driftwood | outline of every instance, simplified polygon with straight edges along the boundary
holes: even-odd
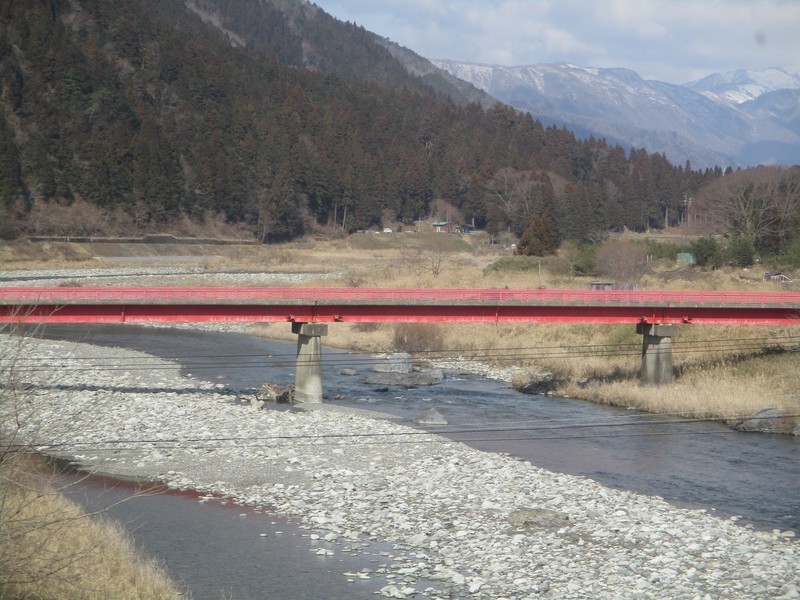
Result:
[[[295,390],[293,385],[284,386],[268,382],[264,382],[256,396],[258,400],[262,402],[282,404],[290,404],[294,403],[294,392]]]

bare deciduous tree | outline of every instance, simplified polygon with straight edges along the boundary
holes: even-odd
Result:
[[[487,184],[487,191],[490,199],[499,215],[517,236],[523,232],[533,217],[537,215],[546,215],[550,213],[554,200],[552,184],[550,179],[547,175],[534,171],[519,171],[510,167],[506,167],[499,170]]]
[[[430,207],[430,217],[436,221],[445,221],[449,223],[459,224],[463,224],[463,216],[460,210],[451,203],[446,200],[440,198],[432,200]]]
[[[699,216],[721,233],[729,233],[750,241],[758,248],[778,246],[774,250],[784,250],[788,239],[792,215],[796,214],[800,205],[800,183],[796,174],[777,167],[761,167],[733,172],[712,182],[700,190],[696,196],[696,209]]]
[[[611,240],[604,243],[598,250],[596,256],[596,269],[599,274],[612,280],[621,288],[635,288],[647,268],[647,250],[645,246],[635,242],[623,240]]]
[[[800,239],[800,167],[795,167],[783,174],[775,201],[775,208],[777,220],[776,226],[777,250],[782,253],[787,251],[794,238]]]
[[[576,273],[576,269],[581,257],[580,249],[577,244],[569,240],[565,240],[561,245],[558,251],[558,257],[562,260],[571,281],[573,279]]]
[[[463,250],[463,246],[458,235],[454,235],[446,233],[432,233],[420,237],[421,243],[418,249],[418,254],[420,258],[422,267],[422,272],[430,273],[436,279],[445,269],[450,267],[455,261],[456,255]]]

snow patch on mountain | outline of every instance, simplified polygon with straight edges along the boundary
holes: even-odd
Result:
[[[762,71],[744,70],[722,73],[716,73],[699,80],[685,84],[687,87],[717,101],[733,105],[739,105],[745,102],[756,99],[766,93],[790,89],[800,89],[800,66],[793,65],[780,68],[770,68]]]
[[[718,73],[682,86],[644,79],[629,69],[584,67],[567,63],[527,65],[514,67],[461,63],[453,61],[431,61],[441,69],[480,88],[499,100],[546,122],[568,127],[581,136],[605,137],[609,142],[664,153],[673,163],[682,164],[688,159],[694,167],[747,166],[758,164],[800,164],[800,132],[797,101],[800,96],[800,67],[793,66],[755,71],[740,70],[728,73]]]

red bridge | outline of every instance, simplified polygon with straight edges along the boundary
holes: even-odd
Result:
[[[604,323],[635,324],[643,337],[641,377],[647,382],[662,383],[672,380],[672,340],[679,324],[800,325],[800,292],[601,291],[597,290],[437,289],[286,288],[62,287],[8,287],[0,289],[0,323],[204,322],[213,321],[291,322],[293,332],[298,334],[295,397],[300,402],[322,402],[321,337],[327,334],[327,322],[473,322]]]
[[[634,291],[563,290],[553,289],[434,289],[247,287],[234,288],[118,287],[7,287],[0,289],[0,322],[74,323],[103,322],[194,322],[227,321],[318,323],[331,322],[478,322],[600,323],[800,325],[800,292]]]

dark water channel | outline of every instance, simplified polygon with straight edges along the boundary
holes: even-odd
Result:
[[[376,388],[363,383],[376,358],[325,348],[323,372],[326,402],[379,411],[411,420],[431,406],[443,413],[450,425],[431,429],[484,450],[510,453],[548,470],[586,476],[609,486],[662,497],[679,507],[703,508],[721,517],[741,515],[741,521],[760,529],[800,529],[800,439],[789,436],[736,432],[716,423],[692,422],[567,399],[523,395],[510,390],[503,383],[451,372],[440,385],[418,389]],[[144,328],[132,326],[50,326],[46,337],[65,337],[99,345],[125,347],[180,361],[185,374],[224,385],[227,390],[255,391],[266,380],[286,385],[293,382],[294,345],[237,334]],[[198,553],[189,561],[203,563],[221,579],[236,578],[239,569],[256,572],[269,563],[249,549],[230,557],[223,547],[200,557],[204,543],[187,542],[167,551],[159,548],[170,527],[169,522],[155,525],[152,535],[146,533],[162,511],[188,517],[174,527],[175,538],[197,532],[199,539],[223,539],[219,527],[234,547],[240,537],[237,527],[222,525],[228,518],[242,527],[241,539],[252,537],[252,520],[279,518],[254,515],[240,518],[240,506],[233,512],[168,494],[145,499],[151,504],[139,513],[118,515],[121,520],[139,523],[134,536],[150,552],[163,557],[171,568],[180,561],[172,554]],[[361,569],[333,564],[330,574],[342,590],[329,586],[321,597],[314,593],[267,594],[276,598],[348,598],[369,597],[380,585],[347,584],[340,571]],[[306,540],[294,569],[281,565],[283,579],[297,582],[324,574],[328,566],[315,559]],[[191,582],[197,576],[184,570],[177,574],[188,581],[196,598],[221,598],[220,594],[206,595]],[[254,590],[242,590],[232,598],[267,597]],[[283,539],[304,540],[297,529]],[[357,376],[341,375],[344,368],[356,369]],[[282,544],[288,554],[292,551],[292,542]]]
[[[188,591],[192,600],[339,599],[367,600],[375,597],[375,591],[388,583],[372,573],[369,579],[346,577],[342,573],[357,573],[367,566],[371,570],[389,560],[378,553],[391,551],[390,545],[372,544],[357,553],[344,552],[340,546],[309,538],[309,533],[285,517],[220,499],[204,502],[199,501],[199,494],[104,477],[65,473],[59,479],[70,498],[119,522],[129,530],[146,555],[162,562],[181,589]],[[321,548],[333,550],[333,556],[315,554]]]

